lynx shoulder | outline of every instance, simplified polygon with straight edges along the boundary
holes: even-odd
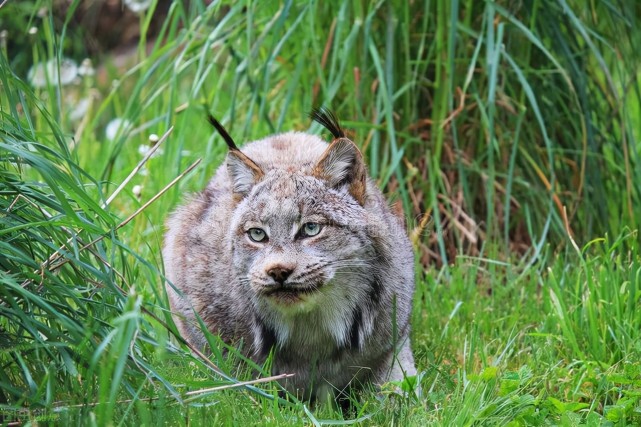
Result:
[[[413,252],[401,220],[391,212],[382,194],[368,177],[362,155],[354,143],[346,137],[333,115],[324,109],[313,113],[313,118],[332,132],[334,138],[329,144],[315,135],[293,132],[275,135],[245,145],[241,151],[216,119],[209,119],[231,148],[226,159],[206,188],[170,216],[163,250],[169,299],[176,323],[186,339],[199,347],[205,347],[204,337],[195,318],[196,312],[209,330],[231,344],[243,342],[243,351],[260,364],[273,350],[272,369],[274,374],[293,373],[284,386],[303,397],[313,398],[332,390],[399,379],[416,373],[409,343],[409,320],[414,289]]]

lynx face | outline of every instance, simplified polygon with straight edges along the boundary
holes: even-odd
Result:
[[[232,223],[231,232],[233,267],[242,284],[251,288],[257,304],[279,312],[293,314],[323,308],[327,309],[329,304],[349,303],[356,300],[368,290],[360,276],[365,276],[368,263],[374,256],[372,244],[366,232],[366,213],[362,206],[344,190],[329,188],[326,182],[304,174],[272,170],[251,191],[237,207]]]

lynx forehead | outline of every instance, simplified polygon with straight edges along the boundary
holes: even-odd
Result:
[[[188,340],[198,346],[205,346],[204,334],[198,327],[200,317],[209,330],[230,343],[244,343],[243,352],[260,364],[273,350],[272,371],[296,374],[285,385],[290,391],[312,398],[333,388],[339,392],[348,386],[360,386],[368,382],[380,383],[416,373],[409,343],[409,317],[414,284],[411,246],[398,218],[391,213],[381,193],[367,176],[365,164],[358,148],[344,133],[333,114],[326,110],[317,110],[311,116],[332,132],[334,139],[328,144],[317,136],[294,132],[271,136],[245,145],[242,152],[216,119],[209,120],[226,142],[230,150],[224,165],[220,167],[206,189],[170,216],[163,253],[168,281],[167,290],[176,323]]]

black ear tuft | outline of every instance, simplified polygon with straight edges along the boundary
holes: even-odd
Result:
[[[208,114],[208,122],[212,125],[225,141],[230,151],[237,151],[239,150],[235,143],[222,124],[215,119],[211,114]]]
[[[345,133],[341,127],[339,122],[333,112],[325,107],[321,107],[319,108],[314,108],[309,115],[312,119],[320,124],[324,127],[331,132],[335,139],[341,138],[345,138]]]

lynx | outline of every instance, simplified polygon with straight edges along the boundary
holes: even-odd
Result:
[[[206,343],[195,316],[199,316],[210,331],[232,345],[242,343],[243,353],[261,364],[272,351],[272,374],[292,373],[282,384],[291,392],[312,400],[328,394],[337,396],[347,388],[398,380],[416,373],[408,337],[414,282],[412,249],[401,220],[392,213],[382,194],[368,176],[363,158],[356,145],[348,139],[333,113],[323,109],[314,111],[311,116],[330,131],[334,138],[329,144],[313,134],[292,132],[275,135],[247,144],[241,152],[225,129],[212,116],[209,120],[230,147],[226,160],[204,190],[170,215],[163,254],[168,282],[166,287],[175,320],[184,337],[194,345],[205,347]]]

